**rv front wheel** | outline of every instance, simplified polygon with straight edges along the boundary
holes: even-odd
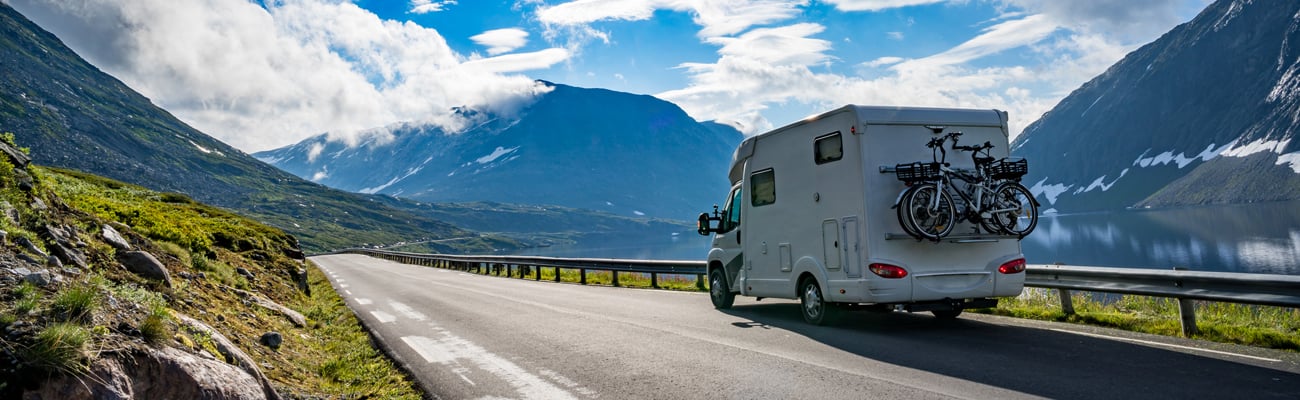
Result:
[[[715,268],[710,273],[710,294],[712,303],[716,309],[728,309],[733,305],[735,297],[735,293],[731,292],[725,278],[725,274],[721,268]]]

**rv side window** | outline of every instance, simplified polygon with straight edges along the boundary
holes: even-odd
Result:
[[[774,171],[773,169],[767,169],[755,173],[751,175],[752,206],[756,207],[768,205],[775,203],[776,197]]]
[[[741,222],[740,216],[741,202],[743,197],[741,188],[737,188],[733,193],[726,211],[724,211],[724,219],[721,225],[721,232],[727,232],[736,228]]]
[[[843,153],[841,133],[837,131],[833,133],[816,139],[814,145],[815,161],[818,165],[835,161],[842,159]]]

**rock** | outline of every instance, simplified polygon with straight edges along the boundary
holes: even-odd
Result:
[[[20,216],[19,212],[12,204],[7,201],[3,201],[5,202],[0,203],[0,209],[2,209],[4,217],[6,217],[12,225],[17,226],[20,224]]]
[[[3,230],[0,230],[0,245],[3,245],[7,240],[8,232]]]
[[[14,170],[15,174],[15,178],[18,184],[19,189],[25,192],[30,192],[34,187],[34,180],[28,172],[22,169]]]
[[[16,168],[26,169],[31,161],[30,157],[19,149],[11,145],[6,142],[0,141],[0,152],[2,152]]]
[[[100,358],[91,365],[88,377],[64,375],[47,381],[37,390],[25,392],[22,398],[29,399],[269,399],[278,399],[279,395],[265,386],[257,377],[235,366],[223,363],[217,360],[203,358],[176,348],[165,347],[158,349],[146,349],[124,354]]]
[[[273,388],[270,382],[258,368],[251,358],[220,333],[202,322],[180,313],[174,315],[184,328],[196,332],[202,332],[210,337],[220,353],[224,356],[227,363],[237,366],[255,378],[261,385],[266,398],[271,399],[282,399]]]
[[[83,269],[88,267],[85,255],[79,250],[72,248],[65,247],[64,245],[55,245],[52,249],[53,256],[55,256],[65,264],[72,264]]]
[[[311,293],[310,286],[308,280],[307,270],[303,268],[298,268],[289,271],[291,278],[297,285],[298,289],[306,295],[310,297]]]
[[[53,282],[55,277],[47,270],[34,271],[28,274],[23,278],[34,285],[43,287]]]
[[[265,332],[260,338],[258,342],[274,350],[278,350],[283,342],[283,336],[278,332],[271,331],[273,332]]]
[[[279,313],[285,317],[297,327],[305,327],[307,323],[305,318],[301,313],[279,304],[271,300],[257,295],[249,294],[248,297],[251,302],[260,306]]]
[[[102,226],[101,235],[105,242],[119,251],[132,251],[133,249],[128,240],[116,229],[112,226],[107,224]]]
[[[44,251],[37,246],[31,240],[24,236],[19,236],[15,241],[15,243],[30,252],[39,255],[41,259],[47,258],[49,255]]]
[[[43,265],[43,261],[37,259],[25,253],[21,253],[17,255],[17,258],[26,262],[31,265],[35,266],[39,266]]]
[[[63,264],[61,260],[57,257],[53,255],[47,256],[46,266],[53,268],[63,268]]]
[[[164,265],[151,254],[143,251],[131,251],[122,254],[118,257],[120,262],[130,271],[144,278],[163,281],[168,287],[173,286],[168,272]]]
[[[252,273],[248,270],[244,268],[240,267],[239,267],[235,269],[237,273],[251,280],[255,278],[254,274]]]
[[[30,206],[33,210],[43,211],[49,209],[45,202],[41,199],[37,197],[38,198],[33,198],[33,201]]]
[[[7,270],[12,273],[16,275],[21,277],[25,277],[26,275],[31,274],[31,270],[27,268],[18,267],[16,268],[8,268]]]

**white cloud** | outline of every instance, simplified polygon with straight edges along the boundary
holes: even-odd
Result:
[[[886,36],[890,39],[898,41],[900,41],[904,39],[904,35],[902,32],[898,31],[889,31],[891,32],[886,32]]]
[[[445,10],[445,7],[449,5],[456,5],[458,1],[454,0],[433,1],[435,0],[411,0],[410,3],[411,8],[409,12],[416,14],[424,14],[434,12],[439,12]]]
[[[1056,22],[1044,15],[1039,14],[1026,17],[1022,19],[1006,21],[985,29],[983,33],[955,47],[938,54],[923,58],[906,62],[895,67],[901,70],[959,64],[964,63],[1013,48],[1024,46],[1041,41],[1060,27]]]
[[[490,30],[469,38],[476,43],[483,46],[488,47],[488,55],[495,55],[510,52],[527,44],[528,32],[518,28],[507,28],[501,29]]]
[[[754,29],[737,37],[717,37],[705,39],[707,43],[722,45],[718,51],[719,55],[741,57],[775,65],[811,65],[821,63],[830,58],[825,52],[831,48],[831,42],[808,37],[823,32],[825,27],[812,23],[803,23],[783,27]]]
[[[409,22],[386,21],[352,3],[309,0],[272,1],[264,8],[244,0],[198,0],[179,2],[168,0],[12,0],[10,4],[56,35],[90,62],[128,84],[191,125],[238,148],[251,152],[292,144],[308,136],[328,131],[333,138],[355,143],[367,129],[403,121],[433,123],[453,130],[466,123],[450,111],[452,107],[467,106],[508,113],[546,90],[525,76],[507,74],[561,63],[570,53],[560,48],[532,53],[472,60],[452,50],[438,32]]]
[[[826,3],[834,5],[838,9],[844,11],[878,11],[888,9],[931,4],[940,3],[948,0],[824,0]]]
[[[535,52],[503,55],[495,57],[471,60],[463,64],[464,69],[469,69],[497,73],[521,72],[531,70],[544,69],[561,62],[569,57],[568,51],[560,48],[551,48]]]
[[[871,61],[863,63],[864,66],[871,67],[873,68],[883,66],[896,64],[905,61],[905,59],[898,57],[886,56],[888,57],[881,57]]]
[[[692,13],[696,23],[702,27],[700,37],[708,37],[735,34],[752,27],[787,20],[799,14],[799,8],[808,4],[808,0],[579,0],[552,6],[539,8],[536,14],[542,23],[557,25],[582,25],[594,22],[615,20],[636,21],[650,19],[656,10],[667,10]]]

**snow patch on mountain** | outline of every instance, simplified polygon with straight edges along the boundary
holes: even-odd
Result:
[[[308,163],[316,162],[314,161],[321,153],[325,147],[324,143],[320,142],[316,142],[311,144],[308,150]]]
[[[503,147],[499,146],[490,154],[477,158],[475,161],[480,164],[486,164],[492,162],[505,155],[513,153],[519,149],[519,147],[514,147],[507,149]]]
[[[1044,178],[1028,189],[1036,196],[1042,196],[1046,198],[1050,204],[1055,204],[1059,195],[1069,190],[1074,185],[1056,184],[1046,184],[1047,178]]]
[[[405,174],[393,178],[384,184],[379,186],[362,189],[358,192],[366,194],[375,194],[389,187],[398,182],[417,173],[423,169],[424,163],[419,166],[409,169]],[[428,159],[424,162],[427,163]]]
[[[1112,187],[1130,171],[1126,168],[1120,172],[1120,176],[1116,178],[1108,184],[1104,182],[1107,176],[1104,175],[1096,179],[1087,187],[1076,190],[1074,194],[1086,193],[1099,188],[1103,191],[1107,191]]]

